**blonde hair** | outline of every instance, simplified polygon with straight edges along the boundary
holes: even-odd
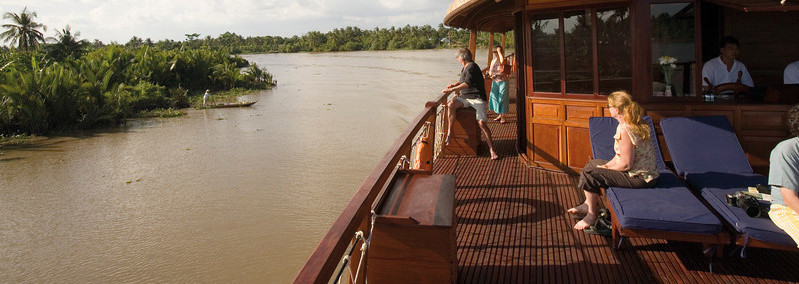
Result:
[[[609,105],[617,108],[625,123],[630,126],[630,130],[637,136],[646,139],[650,138],[650,132],[649,125],[642,118],[644,114],[642,108],[637,103],[633,101],[629,93],[625,91],[618,91],[611,93],[608,97],[608,101]]]

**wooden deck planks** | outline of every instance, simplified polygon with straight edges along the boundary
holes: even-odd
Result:
[[[651,239],[626,239],[619,250],[612,250],[611,239],[572,230],[576,221],[564,210],[583,201],[582,192],[576,188],[577,176],[528,167],[516,157],[515,141],[516,137],[515,116],[511,114],[506,125],[489,121],[496,149],[502,158],[496,161],[489,160],[487,146],[482,142],[477,157],[455,156],[441,156],[436,162],[434,169],[436,173],[457,175],[456,203],[459,283],[754,283],[790,283],[799,281],[799,272],[795,268],[799,263],[799,253],[753,248],[748,248],[748,259],[742,259],[736,254],[730,256],[731,248],[726,249],[724,259],[714,261],[715,274],[708,271],[708,261],[701,253],[702,245]]]

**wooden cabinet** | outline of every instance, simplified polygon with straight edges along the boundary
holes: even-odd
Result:
[[[607,101],[589,100],[571,100],[540,98],[527,98],[527,106],[530,111],[529,125],[526,126],[529,133],[528,142],[527,156],[532,164],[539,167],[575,173],[584,166],[587,161],[591,159],[592,154],[590,148],[590,137],[588,129],[588,118],[595,116],[603,116],[603,106],[607,105]]]
[[[396,176],[385,196],[375,207],[376,216],[371,243],[367,256],[367,278],[370,283],[454,283],[457,279],[457,256],[454,205],[455,175],[434,175],[402,171]]]
[[[445,146],[443,153],[445,155],[452,155],[473,156],[477,155],[478,146],[481,140],[481,132],[476,117],[476,111],[470,107],[463,107],[456,110],[456,116],[452,128],[452,138],[449,144]]]

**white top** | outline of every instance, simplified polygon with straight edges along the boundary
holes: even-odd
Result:
[[[614,149],[616,156],[620,156],[620,145],[622,128],[625,128],[626,132],[631,140],[632,144],[635,146],[633,162],[627,173],[629,177],[642,176],[646,182],[653,180],[659,176],[657,169],[655,154],[651,138],[646,140],[636,135],[632,132],[627,124],[621,123],[617,126],[616,132],[613,137],[614,139]]]
[[[799,61],[794,61],[796,62],[791,63],[785,68],[784,73],[784,84],[799,84]]]
[[[723,63],[720,57],[716,57],[706,62],[703,67],[702,72],[702,78],[708,78],[710,82],[713,86],[717,86],[721,84],[730,83],[735,83],[738,78],[738,70],[743,72],[741,79],[742,84],[750,87],[754,87],[753,81],[747,69],[744,64],[735,59],[731,71],[727,71],[727,65]],[[704,79],[702,81],[703,86],[708,86]]]

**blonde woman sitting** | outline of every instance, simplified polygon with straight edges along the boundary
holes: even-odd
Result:
[[[573,214],[586,214],[573,228],[577,230],[583,230],[595,224],[597,220],[600,188],[616,187],[631,188],[644,188],[653,186],[658,175],[654,150],[650,135],[649,125],[642,119],[643,111],[641,107],[631,99],[630,95],[623,91],[618,91],[608,95],[608,106],[611,116],[619,122],[614,139],[614,145],[615,157],[609,161],[598,159],[590,160],[580,174],[578,187],[584,190],[585,202],[566,211]]]

